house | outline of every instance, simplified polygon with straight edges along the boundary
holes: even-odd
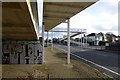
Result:
[[[101,33],[96,34],[98,33],[92,33],[87,35],[88,42],[92,43],[90,44],[93,45],[99,45],[99,41],[104,41],[102,40],[107,41],[106,36],[104,33],[100,32]]]

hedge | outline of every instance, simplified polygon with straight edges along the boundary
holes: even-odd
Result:
[[[102,40],[104,41],[99,41],[99,46],[103,46],[107,43],[109,42],[107,41],[106,41]]]

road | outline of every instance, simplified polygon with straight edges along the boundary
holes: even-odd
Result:
[[[81,57],[88,60],[93,62],[104,67],[113,71],[120,74],[119,72],[120,68],[120,61],[118,61],[120,57],[120,54],[116,52],[115,54],[115,52],[101,51],[90,49],[88,49],[82,48],[78,46],[71,46],[71,53]],[[67,46],[61,45],[56,45],[58,44],[54,45],[59,48],[63,49],[67,51]]]

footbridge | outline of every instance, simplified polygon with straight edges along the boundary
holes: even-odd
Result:
[[[74,28],[70,28],[70,37],[74,37],[80,34],[85,34],[87,30],[86,29]],[[67,28],[52,28],[54,29],[50,30],[50,32],[67,32]],[[65,36],[65,37],[60,40],[66,40],[67,38],[67,36]]]

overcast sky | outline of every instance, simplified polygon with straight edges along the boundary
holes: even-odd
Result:
[[[87,32],[88,34],[93,32],[96,33],[102,32],[104,33],[111,32],[116,35],[118,35],[118,3],[120,0],[100,0],[94,4],[81,12],[76,15],[70,19],[70,27],[73,28],[86,28],[87,30]],[[63,23],[58,26],[56,27],[64,27],[65,29],[66,25],[67,24]],[[57,35],[56,35],[57,37],[60,33]]]
[[[87,29],[87,34],[94,33],[104,32],[103,33],[111,32],[116,35],[118,35],[118,3],[120,0],[99,0],[99,1],[89,7],[81,12],[74,16],[70,19],[70,28],[83,28]],[[58,36],[62,37],[65,33],[54,33],[54,37],[58,37]],[[64,23],[61,24],[56,27],[61,27],[62,29],[62,27],[66,28],[68,26]]]

